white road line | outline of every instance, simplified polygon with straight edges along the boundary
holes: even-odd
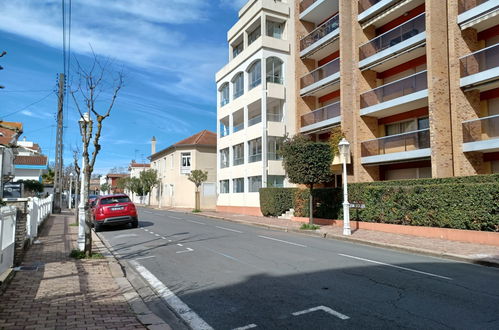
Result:
[[[148,231],[152,234],[156,234],[152,231]]]
[[[214,251],[212,251],[220,255],[232,260],[240,262],[238,261],[240,260],[236,258],[226,254]]]
[[[164,240],[168,239],[165,237],[164,237],[160,237]]]
[[[202,319],[193,311],[182,301],[167,287],[161,282],[151,273],[144,267],[137,262],[132,260],[130,262],[141,275],[153,288],[169,306],[173,308],[178,315],[193,329],[208,330],[214,329]]]
[[[177,243],[177,245],[182,247],[183,245],[179,243],[178,245]]]
[[[316,311],[321,310],[334,316],[344,320],[351,318],[330,308],[326,306],[318,306],[313,308],[312,308],[305,310],[304,310],[297,312],[292,313],[293,316],[297,316],[305,314]]]
[[[251,324],[241,327],[235,328],[232,330],[245,330],[253,328],[255,328],[258,326],[255,324]]]
[[[293,245],[297,246],[304,247],[306,248],[307,246],[300,244],[287,241],[274,238],[270,237],[264,236],[259,235],[258,237],[262,238],[276,241]]]
[[[186,221],[198,224],[205,225],[207,224],[200,222],[192,220],[186,220]]]
[[[172,240],[168,240],[168,242],[172,242]]]
[[[149,232],[149,230],[147,229],[143,229],[147,232]]]
[[[153,212],[147,211],[142,211],[145,213],[153,214]]]
[[[242,233],[244,232],[241,231],[232,229],[218,226],[214,226],[217,228],[233,232]]]
[[[155,236],[160,237],[160,235],[159,234],[155,234]]]
[[[404,270],[429,276],[435,277],[448,280],[452,280],[452,278],[447,277],[417,270],[399,266],[394,265],[377,261],[367,259],[344,254],[337,254],[344,257],[345,257],[359,260],[382,265],[395,268]]]
[[[180,220],[183,218],[172,216],[167,216],[174,219]]]
[[[194,250],[190,248],[186,248],[188,249],[182,251],[178,251],[176,252],[177,254],[180,253],[190,252],[194,251]]]
[[[133,260],[140,260],[144,259],[155,258],[155,256],[145,256],[147,257],[142,257],[136,258]]]

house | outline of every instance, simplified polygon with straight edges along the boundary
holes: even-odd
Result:
[[[203,130],[158,152],[155,151],[156,147],[156,140],[153,136],[151,147],[151,168],[157,171],[160,182],[158,186],[154,188],[151,194],[151,204],[161,207],[172,207],[195,208],[195,184],[188,180],[188,176],[192,170],[202,170],[208,172],[208,180],[204,182],[200,188],[201,208],[206,209],[214,209],[216,204],[216,134],[207,130]]]
[[[109,191],[103,193],[112,194],[124,193],[124,189],[118,188],[118,181],[119,179],[129,177],[129,174],[110,173],[105,176],[105,182],[103,183],[107,183],[109,187]]]
[[[1,177],[0,184],[0,194],[3,198],[3,187],[5,182],[11,181],[14,177],[15,172],[14,163],[14,158],[17,151],[15,147],[17,143],[17,140],[23,131],[22,123],[16,122],[8,122],[0,121],[0,173]]]
[[[130,173],[130,178],[139,178],[141,172],[145,171],[149,169],[150,169],[150,164],[144,163],[137,163],[133,159],[128,168],[128,169]],[[148,200],[148,196],[138,196],[132,192],[125,189],[125,193],[130,196],[130,197],[134,203],[138,203],[142,204],[146,202]]]
[[[42,176],[48,169],[48,157],[42,154],[42,151],[39,145],[24,138],[23,140],[17,142],[17,154],[14,161],[15,171],[15,176],[13,180],[15,182],[23,180],[29,180],[42,181]]]

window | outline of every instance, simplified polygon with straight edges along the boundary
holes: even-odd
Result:
[[[261,28],[259,25],[258,27],[253,30],[253,31],[248,34],[248,45],[250,45],[251,44],[261,36]]]
[[[220,94],[220,106],[223,106],[229,103],[229,83],[224,83],[219,90]]]
[[[236,193],[244,193],[244,178],[235,178],[237,179],[233,179],[233,192]]]
[[[244,144],[243,143],[233,146],[233,166],[239,165],[244,163]]]
[[[266,61],[266,76],[267,82],[279,84],[283,84],[283,62],[279,59],[275,57],[269,57]]]
[[[279,153],[280,149],[281,149],[284,138],[283,137],[279,137],[269,136],[268,139],[268,151],[267,149],[268,160],[282,160],[282,156]]]
[[[187,174],[191,172],[191,154],[190,152],[188,153],[181,153],[181,173],[183,174]]]
[[[281,23],[269,20],[269,21],[265,22],[267,23],[267,36],[274,37],[272,38],[282,39],[282,36],[284,28],[284,23]]]
[[[267,120],[273,122],[281,122],[283,118],[283,101],[278,101],[280,102],[276,105],[272,105],[268,107],[267,114]]]
[[[222,194],[229,193],[229,180],[220,180],[220,193]]]
[[[283,188],[284,186],[284,176],[268,176],[267,181],[267,183],[268,187]]]
[[[262,176],[254,176],[252,177],[248,177],[248,191],[251,192],[259,192],[259,190],[262,186]]]
[[[238,55],[243,51],[243,42],[241,41],[240,43],[233,46],[232,55],[233,53],[233,58],[234,58]]]
[[[225,148],[225,149],[220,150],[220,168],[224,168],[229,167],[229,148]]]
[[[250,90],[255,87],[261,84],[261,61],[257,61],[251,65],[248,71],[249,75],[249,88]]]
[[[220,137],[224,137],[230,134],[229,126],[229,118],[228,116],[220,120]]]
[[[100,201],[100,205],[107,205],[119,203],[125,203],[130,202],[130,199],[126,196],[116,196],[114,197],[106,198],[102,198]]]
[[[262,138],[258,138],[253,140],[248,141],[249,149],[249,160],[248,160],[250,163],[253,162],[261,161],[262,157]]]
[[[242,95],[244,92],[244,77],[242,72],[239,72],[234,78],[232,82],[233,84],[233,99],[235,99]]]
[[[173,169],[174,165],[174,156],[172,153],[171,157],[171,161],[170,168]]]

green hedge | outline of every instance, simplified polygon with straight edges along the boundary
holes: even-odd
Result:
[[[261,211],[264,216],[278,216],[282,214],[293,207],[294,201],[294,194],[297,188],[261,188],[260,191],[260,205]]]
[[[342,188],[319,188],[313,189],[314,199],[314,217],[328,219],[338,219],[340,210],[342,207]],[[304,217],[309,217],[309,189],[300,189],[295,192],[294,206],[295,212],[295,216]]]

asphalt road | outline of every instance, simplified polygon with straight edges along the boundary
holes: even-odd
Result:
[[[101,233],[111,245],[118,258],[129,263],[192,328],[237,329],[276,329],[405,328],[499,329],[499,269],[334,240],[272,230],[181,213],[140,208],[139,228],[133,229],[120,227],[106,229]]]

